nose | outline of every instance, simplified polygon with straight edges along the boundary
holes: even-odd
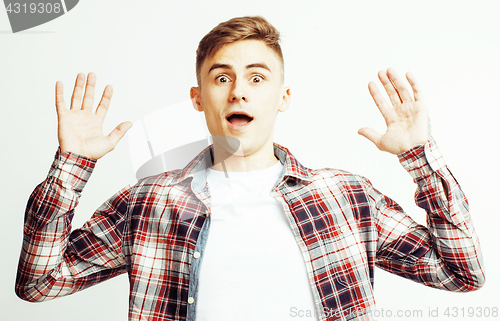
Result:
[[[241,100],[247,102],[248,102],[248,96],[246,92],[244,84],[240,81],[235,81],[232,86],[230,95],[229,100],[232,102],[237,102]]]

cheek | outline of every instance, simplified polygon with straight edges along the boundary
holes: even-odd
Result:
[[[208,118],[212,118],[217,114],[217,110],[216,107],[221,104],[215,99],[214,95],[205,95],[203,96],[202,97],[202,104],[205,112],[205,116]]]
[[[210,111],[211,114],[218,112],[217,109],[220,109],[224,104],[224,103],[227,99],[227,95],[224,91],[224,90],[220,88],[215,88],[217,89],[212,89],[208,94],[202,95],[202,103],[204,108]]]
[[[281,103],[281,97],[276,93],[278,92],[274,89],[270,89],[264,93],[261,93],[260,98],[260,103],[265,106],[266,106],[265,110],[267,114],[273,113],[277,113]]]
[[[216,114],[210,112],[206,112],[205,115],[205,117],[207,121],[207,125],[208,127],[213,129],[216,128],[221,127],[220,121],[219,120]]]

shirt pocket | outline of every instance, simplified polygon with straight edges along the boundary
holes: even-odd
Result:
[[[367,262],[367,255],[366,250],[362,242],[355,220],[349,220],[335,226],[332,230],[330,234],[331,239],[325,241],[330,243],[330,248],[332,252],[331,258],[335,261],[332,264],[334,271],[334,277],[337,282],[346,287],[350,288],[362,286],[369,282],[369,270]]]

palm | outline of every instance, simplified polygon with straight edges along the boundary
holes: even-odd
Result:
[[[410,149],[415,146],[424,144],[428,137],[428,118],[427,111],[417,84],[414,77],[408,72],[407,77],[413,90],[415,100],[413,100],[410,94],[394,70],[391,67],[386,74],[384,71],[379,72],[379,77],[391,101],[392,108],[384,99],[373,82],[369,83],[369,90],[372,97],[383,116],[387,126],[386,134],[381,134],[370,128],[362,128],[358,132],[373,142],[380,150],[395,154],[399,154]]]
[[[66,108],[64,104],[62,83],[58,82],[56,85],[56,104],[58,116],[58,137],[61,150],[71,152],[94,159],[99,159],[114,148],[120,139],[131,126],[131,122],[125,122],[119,125],[108,135],[103,134],[102,126],[109,104],[112,94],[112,87],[108,85],[105,89],[101,100],[95,112],[92,109],[95,87],[95,75],[91,72],[88,77],[83,103],[81,103],[81,99],[85,78],[83,74],[79,74],[76,81],[70,110]]]

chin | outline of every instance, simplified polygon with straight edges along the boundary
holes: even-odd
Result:
[[[215,148],[222,148],[226,153],[230,155],[243,156],[243,152],[241,146],[241,142],[238,138],[230,136],[212,136]]]

